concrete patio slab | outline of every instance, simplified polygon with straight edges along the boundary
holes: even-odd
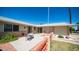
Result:
[[[14,49],[15,47],[17,51],[29,51],[30,50],[40,42],[43,40],[43,36],[42,36],[38,34],[34,34],[34,38],[31,40],[27,40],[27,37],[21,37],[17,40],[9,43],[12,44],[14,47]]]

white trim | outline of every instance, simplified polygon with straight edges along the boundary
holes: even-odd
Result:
[[[75,25],[77,24],[69,24],[64,22],[58,23],[51,23],[50,25],[49,20],[49,14],[48,16],[48,24],[37,25],[24,22],[12,19],[5,17],[0,16],[0,20],[5,22],[9,22],[21,24],[28,26],[40,27],[51,26],[66,26]],[[48,14],[49,12],[49,7],[48,9]]]

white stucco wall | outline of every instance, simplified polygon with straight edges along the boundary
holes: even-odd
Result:
[[[53,27],[43,27],[43,32],[45,33],[49,33],[54,32],[55,34],[66,35],[68,34],[68,30],[66,26],[55,26]]]
[[[54,27],[43,27],[43,31],[44,33],[48,33],[53,32]]]
[[[28,31],[28,27],[26,26],[19,26],[19,31],[23,31],[27,32]]]
[[[66,35],[68,34],[67,30],[68,30],[66,26],[58,26],[60,27],[56,27],[55,26],[54,31],[55,34]]]

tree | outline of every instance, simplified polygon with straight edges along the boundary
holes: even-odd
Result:
[[[72,32],[75,32],[75,28],[73,26],[72,28]]]
[[[71,30],[73,32],[75,32],[75,28],[73,26]],[[67,25],[67,29],[70,29],[69,25],[68,27]]]

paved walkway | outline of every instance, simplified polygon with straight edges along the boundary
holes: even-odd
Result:
[[[26,37],[22,37],[17,40],[13,42],[10,42],[10,44],[11,44],[17,49],[15,50],[22,51],[26,51],[30,50],[40,42],[43,40],[43,36],[42,36],[38,34],[34,34],[34,39],[30,40],[26,40],[28,39]]]

